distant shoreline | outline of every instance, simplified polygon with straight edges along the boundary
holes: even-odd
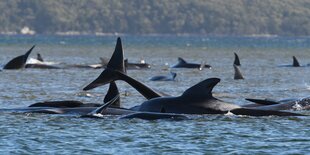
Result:
[[[118,32],[112,33],[103,33],[99,32],[95,33],[77,32],[73,31],[68,31],[70,32],[64,32],[48,33],[36,34],[38,33],[32,34],[25,34],[14,32],[0,32],[0,35],[15,36],[13,35],[20,36],[31,36],[42,35],[49,36],[47,35],[56,36],[181,36],[201,36],[220,37],[260,37],[265,38],[284,37],[310,37],[310,36],[289,35],[284,35],[264,34],[256,34],[236,35],[227,35],[211,34],[207,34],[187,33],[179,33],[175,34],[163,33],[149,33],[141,34],[121,33],[116,33]]]

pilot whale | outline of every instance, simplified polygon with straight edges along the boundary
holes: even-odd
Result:
[[[23,108],[1,109],[0,110],[2,112],[11,112],[32,113],[37,113],[58,114],[85,115],[90,113],[95,110],[99,107],[103,105],[102,104],[94,103],[83,103],[79,101],[70,100],[66,100],[64,101],[48,101],[35,103]],[[109,89],[104,99],[104,103],[108,103],[109,101],[109,107],[106,108],[103,112],[103,114],[112,115],[120,115],[127,114],[135,112],[129,109],[121,108],[120,107],[120,102],[119,93],[115,83],[111,82],[110,85]],[[119,96],[116,98],[114,97]],[[113,100],[113,102],[110,101]]]
[[[174,81],[177,75],[176,73],[172,72],[171,71],[169,76],[167,76],[161,75],[152,77],[148,80],[152,81]]]
[[[252,105],[251,107],[256,107],[256,109],[276,110],[310,110],[310,97],[307,97],[303,98],[296,98],[279,100],[263,99],[253,99],[247,98],[248,101],[256,103],[256,105]]]
[[[301,65],[298,60],[295,56],[291,57],[293,58],[293,63],[289,65],[279,65],[279,67],[306,67],[310,65]]]
[[[9,61],[6,65],[4,65],[3,69],[19,69],[24,68],[27,60],[30,54],[35,47],[35,45],[34,45],[23,55],[18,56]]]
[[[74,68],[81,69],[98,69],[103,67],[103,65],[99,63],[95,64],[69,64],[57,62],[52,62],[44,61],[41,55],[41,54],[38,53],[37,56],[37,58],[30,58],[26,63],[25,68],[45,69],[76,69]]]
[[[130,119],[137,118],[147,120],[168,119],[172,119],[177,120],[189,119],[185,115],[168,113],[164,113],[164,110],[159,113],[149,112],[138,112],[127,110],[124,114],[124,112],[122,114],[126,116],[121,116],[120,119]],[[97,108],[91,112],[81,116],[83,118],[103,118],[105,114],[109,114],[112,112],[107,112],[105,111],[109,111],[108,108],[110,105],[115,104],[115,103],[119,97],[119,95],[116,95],[116,96],[101,106]]]
[[[132,69],[147,69],[151,68],[151,66],[148,62],[147,64],[144,59],[141,59],[139,63],[130,62],[129,63],[128,58],[124,60],[125,62],[125,66],[127,70]],[[106,58],[100,57],[101,63],[103,68],[105,68],[107,66],[108,62],[108,60]]]
[[[180,56],[178,59],[178,63],[172,66],[172,68],[197,68],[201,70],[203,68],[207,68],[211,69],[211,65],[205,64],[204,63],[200,64],[193,63],[189,63],[182,58]]]
[[[237,115],[264,116],[274,115],[281,116],[302,116],[301,114],[297,114],[288,112],[266,110],[254,109],[250,109],[244,108],[234,104],[224,102],[220,100],[213,97],[211,92],[213,87],[221,80],[217,78],[213,78],[207,79],[201,82],[186,90],[181,96],[175,97],[166,97],[158,93],[152,89],[148,87],[142,83],[128,76],[125,71],[124,64],[124,59],[122,46],[120,37],[118,38],[114,52],[105,70],[92,82],[82,90],[89,90],[108,83],[112,81],[121,80],[125,81],[132,86],[145,97],[149,100],[137,106],[130,109],[145,112],[161,112],[163,107],[167,113],[186,114],[224,114],[230,112]]]

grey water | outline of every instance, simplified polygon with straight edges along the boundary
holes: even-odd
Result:
[[[117,116],[108,116],[103,119],[88,119],[75,116],[40,114],[0,113],[0,154],[7,154],[153,154],[310,154],[310,117],[256,117],[225,115],[214,115],[192,116],[191,119],[182,121],[164,120],[148,121],[136,119],[128,120],[119,120]],[[125,56],[131,62],[138,62],[143,59],[152,65],[150,70],[129,70],[127,74],[159,91],[175,96],[179,95],[189,87],[207,78],[217,77],[222,80],[213,90],[215,96],[225,101],[241,105],[249,103],[244,98],[265,98],[280,99],[306,97],[310,96],[310,67],[291,68],[277,66],[285,64],[292,64],[292,56],[295,55],[304,66],[310,63],[310,38],[306,37],[230,37],[208,36],[138,36],[124,35],[122,39]],[[85,102],[91,102],[102,103],[105,94],[108,86],[103,86],[84,93],[81,89],[97,77],[103,69],[23,69],[21,70],[4,70],[0,72],[0,108],[9,108],[24,107],[36,102],[52,100],[77,100]],[[70,64],[92,64],[100,62],[99,57],[109,58],[114,50],[116,36],[0,36],[0,64],[3,65],[15,56],[23,54],[33,45],[37,45],[30,57],[36,57],[36,53],[40,53],[46,61],[63,62]],[[134,89],[124,82],[117,81],[121,94],[121,103],[123,107],[131,107],[141,103],[146,100]],[[212,69],[205,69],[201,71],[194,69],[173,69],[169,67],[177,62],[177,57],[181,57],[190,62],[200,63],[204,61],[212,66]],[[233,52],[238,52],[245,80],[233,80]],[[177,73],[176,81],[161,82],[147,81],[151,77],[157,75],[167,75],[170,70]],[[294,111],[299,113],[310,114],[308,111]]]

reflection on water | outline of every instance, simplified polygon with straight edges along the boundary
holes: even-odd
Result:
[[[164,152],[168,154],[191,153],[217,153],[272,154],[280,152],[305,154],[309,152],[310,131],[308,131],[310,119],[306,117],[248,117],[211,115],[201,116],[193,116],[191,120],[179,121],[170,121],[164,120],[154,121],[132,120],[119,120],[115,117],[108,116],[104,119],[81,119],[76,117],[36,114],[17,114],[1,113],[0,118],[2,124],[0,128],[0,136],[2,140],[0,143],[1,153],[25,154],[30,153],[61,153],[66,154],[79,153],[96,154],[109,153],[114,154],[123,152],[147,154]],[[223,100],[237,104],[248,104],[243,98],[271,98],[278,99],[302,97],[310,96],[309,87],[310,80],[308,76],[310,72],[310,67],[294,68],[276,67],[281,64],[291,64],[293,54],[298,58],[301,64],[310,63],[310,38],[260,38],[234,37],[178,36],[124,36],[123,40],[125,55],[131,62],[137,62],[142,58],[153,66],[148,70],[128,70],[129,75],[157,90],[173,95],[179,95],[186,89],[202,80],[212,77],[221,78],[221,82],[214,88],[214,95]],[[36,102],[48,100],[77,100],[85,102],[96,102],[101,103],[106,92],[107,86],[100,87],[86,93],[82,91],[83,87],[98,76],[102,70],[81,69],[59,70],[26,69],[14,71],[1,71],[1,84],[0,103],[2,108],[22,107]],[[91,64],[99,62],[99,57],[110,57],[114,49],[116,37],[106,36],[97,37],[93,36],[65,37],[53,36],[0,36],[0,61],[3,65],[10,59],[17,55],[23,54],[33,43],[37,45],[30,57],[35,57],[38,51],[46,61],[63,62],[71,64]],[[129,107],[142,103],[145,99],[125,82],[117,81],[122,95],[121,102],[124,107]],[[207,69],[200,71],[193,69],[171,69],[167,67],[177,63],[177,57],[182,57],[191,62],[199,63],[203,61],[213,66],[211,70]],[[233,80],[233,54],[237,50],[241,61],[241,68],[246,80]],[[148,80],[151,76],[168,74],[170,69],[178,74],[176,81],[162,82],[152,82]],[[310,114],[306,110],[304,114]]]

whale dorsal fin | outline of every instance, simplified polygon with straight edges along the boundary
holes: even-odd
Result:
[[[41,61],[42,63],[44,61],[40,53],[37,53],[37,60]]]
[[[104,99],[104,103],[106,103],[113,99],[115,96],[119,95],[119,92],[117,86],[115,82],[110,82],[110,85],[107,93]],[[120,107],[120,99],[117,100],[119,101],[115,101],[111,106],[116,107]]]
[[[212,91],[214,87],[220,80],[219,78],[211,78],[204,80],[186,90],[181,96],[184,97],[190,97],[191,99],[195,99],[195,98],[199,99],[206,98],[212,98]]]
[[[179,57],[178,58],[178,63],[181,64],[187,64],[187,63],[183,58]]]
[[[234,61],[234,65],[239,66],[241,66],[240,62],[239,57],[236,53],[234,53],[235,57]]]
[[[20,69],[24,67],[29,56],[33,49],[34,49],[35,45],[34,45],[23,55],[18,56],[9,61],[3,68],[6,69]]]
[[[244,79],[244,78],[238,66],[234,64],[233,66],[234,68],[234,78],[235,80]]]
[[[103,113],[101,112],[103,111],[108,107],[117,101],[120,97],[121,96],[117,95],[109,101],[104,104],[91,112],[86,115],[91,115]]]
[[[300,63],[299,62],[295,56],[293,56],[293,67],[300,67]]]

